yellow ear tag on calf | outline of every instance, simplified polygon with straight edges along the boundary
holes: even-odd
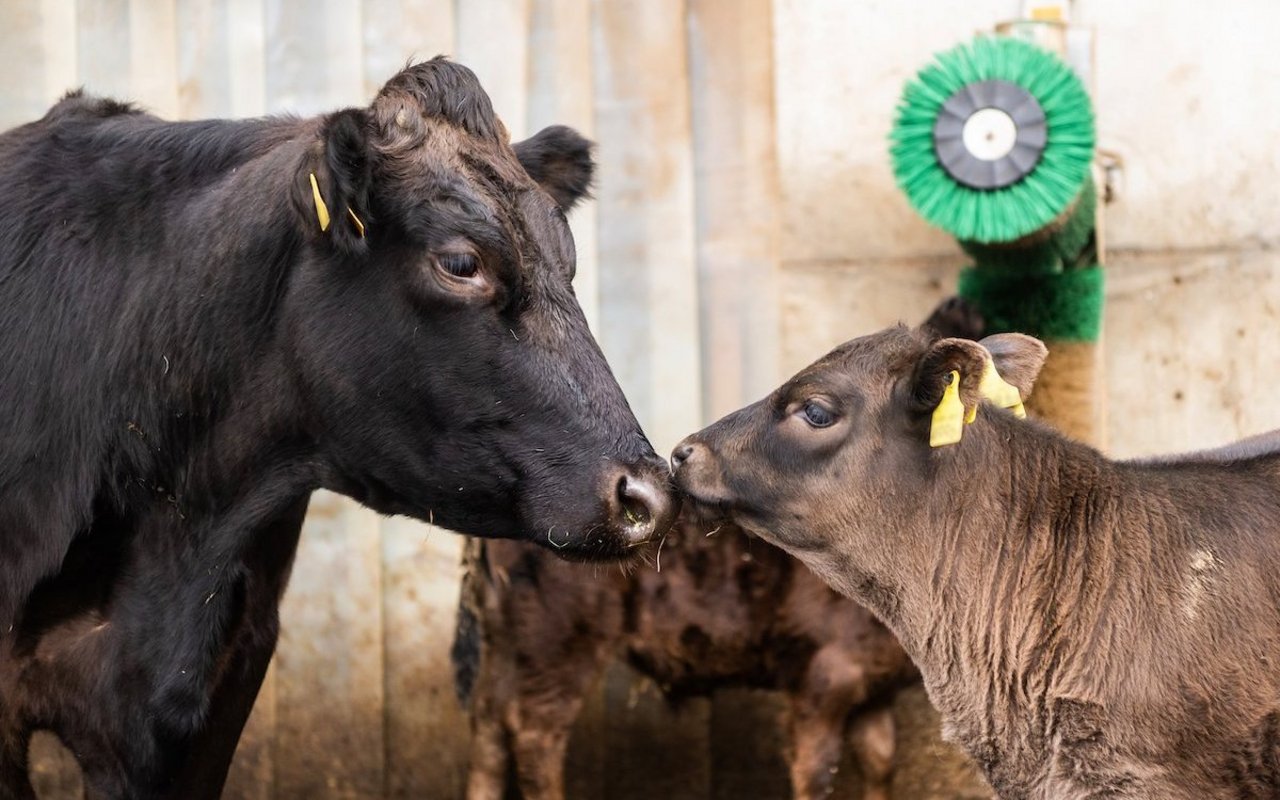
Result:
[[[934,448],[955,444],[961,441],[966,413],[959,396],[960,375],[958,371],[952,370],[950,374],[950,380],[938,405],[932,413],[930,433],[930,446]]]
[[[313,192],[313,197],[319,222],[322,232],[326,232],[330,224],[330,218],[328,209],[321,195],[316,177],[314,173],[310,173],[310,182]]]
[[[1026,418],[1026,413],[1018,389],[999,376],[992,360],[987,359],[979,388],[981,396],[999,406],[1012,411],[1017,418]]]

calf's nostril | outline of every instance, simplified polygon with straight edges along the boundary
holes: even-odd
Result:
[[[682,465],[694,453],[694,448],[692,444],[681,444],[676,447],[671,456],[671,463],[673,470]]]

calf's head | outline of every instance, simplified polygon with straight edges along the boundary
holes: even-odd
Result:
[[[956,375],[959,402],[968,410],[982,403],[981,381],[988,362],[1026,398],[1047,353],[1040,341],[1018,334],[995,335],[976,342],[899,327],[847,342],[796,375],[763,400],[731,414],[681,442],[671,456],[676,482],[702,515],[725,517],[800,557],[829,578],[832,571],[831,553],[859,559],[893,558],[891,537],[902,534],[904,521],[940,493],[955,493],[945,502],[962,502],[963,486],[940,486],[940,467],[967,447],[980,446],[979,436],[937,448],[929,444],[933,413]],[[976,417],[1009,413],[986,403]]]
[[[474,75],[461,65],[438,59],[406,68],[387,83],[369,107],[340,111],[323,118],[291,181],[303,253],[286,298],[289,345],[310,431],[320,444],[329,472],[326,484],[385,513],[403,513],[474,535],[533,539],[571,557],[616,557],[667,528],[676,511],[665,462],[653,452],[590,333],[572,288],[576,256],[565,214],[588,190],[593,168],[589,142],[568,128],[552,127],[513,147]]]

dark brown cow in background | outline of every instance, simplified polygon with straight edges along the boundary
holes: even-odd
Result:
[[[1021,420],[997,406],[1017,404],[1001,384],[987,378],[992,368],[1026,398],[1047,354],[1042,343],[1009,333],[974,341],[936,338],[900,327],[849,342],[803,370],[766,398],[685,439],[671,454],[675,475],[691,513],[731,520],[793,554],[845,595],[868,605],[895,633],[920,670],[948,738],[965,748],[1001,797],[1044,799],[1269,800],[1280,796],[1280,453],[1274,433],[1204,454],[1117,462],[1032,420]],[[953,433],[931,447],[935,411],[944,401],[956,410]],[[977,410],[971,425],[958,424],[968,411]]]
[[[672,703],[731,687],[779,690],[787,695],[788,762],[794,796],[802,800],[827,797],[848,742],[861,770],[866,800],[887,798],[894,765],[895,725],[890,706],[896,690],[918,679],[918,673],[890,632],[863,607],[837,594],[797,561],[763,540],[747,537],[730,524],[710,535],[694,524],[678,523],[663,540],[656,569],[594,570],[562,561],[547,551],[513,542],[471,542],[454,655],[460,693],[472,712],[473,735],[468,792],[469,800],[504,797],[514,787],[528,800],[556,800],[563,797],[566,745],[585,696],[612,660],[623,660],[655,682]],[[939,335],[980,337],[983,321],[971,307],[956,297],[941,304],[924,324]]]
[[[862,607],[835,593],[801,564],[777,548],[727,525],[710,538],[694,523],[676,523],[661,546],[661,571],[646,567],[628,573],[571,564],[518,542],[476,542],[483,557],[473,563],[468,582],[481,582],[478,630],[465,636],[483,636],[482,654],[469,696],[474,723],[467,797],[471,800],[506,797],[508,777],[513,775],[525,800],[553,800],[564,797],[565,748],[584,699],[611,661],[622,660],[655,683],[672,703],[731,687],[779,690],[788,695],[789,764],[795,797],[814,800],[827,796],[848,741],[861,768],[867,798],[885,798],[892,774],[895,734],[890,704],[896,690],[919,677],[890,632]]]

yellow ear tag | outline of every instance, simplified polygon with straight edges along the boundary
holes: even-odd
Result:
[[[348,205],[347,212],[351,220],[356,227],[359,235],[362,240],[365,236],[365,226],[352,209]]]
[[[958,443],[962,437],[965,414],[965,410],[959,396],[960,375],[958,371],[952,370],[950,374],[950,380],[938,405],[932,413],[930,433],[930,446],[935,448]]]
[[[1001,407],[1012,411],[1017,418],[1026,418],[1026,413],[1018,389],[999,376],[992,360],[987,359],[979,388],[981,396]]]
[[[319,222],[322,232],[327,231],[330,224],[330,218],[328,209],[321,195],[316,177],[314,173],[310,173],[310,182],[313,192],[313,197]]]

